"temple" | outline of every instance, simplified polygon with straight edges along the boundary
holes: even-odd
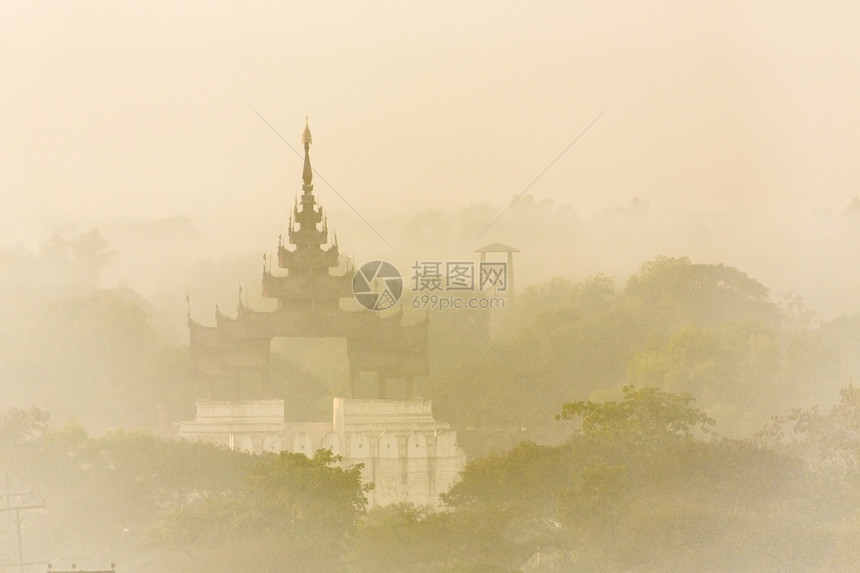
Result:
[[[345,310],[340,303],[352,299],[353,263],[340,256],[336,234],[330,239],[327,219],[313,192],[313,171],[310,158],[311,133],[307,124],[302,137],[304,152],[301,196],[296,199],[289,221],[286,245],[283,236],[279,239],[277,262],[280,272],[272,272],[269,261],[264,260],[262,279],[262,296],[278,300],[275,311],[256,311],[239,302],[236,317],[229,317],[216,308],[215,327],[204,326],[188,318],[194,373],[207,379],[209,397],[252,397],[264,399],[269,397],[269,360],[271,340],[278,337],[346,338],[350,371],[350,397],[387,397],[388,381],[400,379],[405,387],[404,394],[411,399],[413,392],[412,379],[428,374],[427,353],[427,319],[415,324],[404,324],[400,311],[385,315],[367,310]],[[379,384],[376,396],[359,396],[358,383],[362,372],[374,373]],[[332,274],[346,260],[346,273]]]
[[[304,153],[301,194],[294,203],[286,237],[279,240],[276,272],[271,271],[271,260],[263,259],[262,296],[278,301],[273,311],[252,310],[240,300],[235,318],[215,310],[215,326],[204,326],[188,317],[193,373],[207,381],[207,397],[197,400],[195,420],[177,423],[179,438],[217,444],[254,453],[290,451],[310,456],[318,449],[327,449],[339,456],[344,467],[362,463],[362,480],[376,484],[368,496],[370,506],[407,502],[423,505],[438,505],[440,496],[457,480],[466,456],[456,443],[456,431],[433,417],[431,400],[413,397],[413,378],[428,374],[428,318],[406,325],[400,310],[383,313],[368,309],[357,294],[368,287],[360,273],[356,273],[353,263],[340,254],[336,235],[330,238],[327,219],[313,192],[313,172],[310,159],[311,133],[307,123],[302,138]],[[282,337],[345,338],[350,376],[348,396],[333,398],[331,423],[297,421],[286,424],[283,399],[269,395],[269,363],[271,340]],[[388,382],[400,380],[403,386],[400,400],[387,399]],[[376,393],[359,384],[362,373],[376,375]]]

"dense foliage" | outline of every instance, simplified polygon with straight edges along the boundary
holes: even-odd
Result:
[[[483,441],[475,444],[474,454],[512,447],[523,436],[514,432],[498,435],[499,428],[528,428],[528,438],[544,441],[561,404],[592,397],[613,397],[622,386],[652,387],[693,396],[701,408],[717,420],[719,432],[737,437],[753,435],[774,413],[786,414],[801,404],[834,404],[842,387],[860,375],[855,357],[860,351],[857,323],[845,318],[817,327],[799,301],[790,297],[778,305],[770,299],[767,288],[741,271],[724,265],[696,264],[685,258],[660,257],[646,263],[619,289],[610,277],[596,276],[579,282],[557,279],[525,289],[510,308],[491,324],[482,324],[487,316],[434,315],[430,333],[435,345],[428,394],[433,396],[440,416],[461,428],[486,429]]]
[[[625,388],[622,400],[605,402],[576,402],[564,406],[564,417],[579,422],[573,438],[559,446],[540,446],[526,441],[510,451],[473,461],[447,497],[448,511],[425,514],[410,507],[393,507],[371,513],[358,538],[365,542],[354,547],[354,560],[359,571],[811,571],[853,571],[860,512],[857,486],[860,437],[844,430],[859,422],[856,390],[846,390],[840,403],[823,417],[814,410],[795,413],[796,427],[774,448],[745,440],[733,440],[709,435],[713,421],[696,407],[688,395],[668,393],[652,388]],[[840,472],[835,477],[833,468],[836,458]]]
[[[771,421],[753,441],[715,437],[712,419],[696,407],[689,395],[626,387],[620,400],[574,402],[563,405],[561,424],[575,426],[571,439],[554,447],[525,441],[508,451],[471,461],[439,510],[402,505],[366,511],[364,493],[373,485],[360,482],[360,467],[342,469],[326,450],[311,459],[299,454],[252,456],[208,446],[176,442],[138,433],[115,433],[93,438],[78,427],[54,428],[40,410],[6,410],[0,417],[0,466],[8,470],[11,488],[30,487],[18,501],[44,500],[46,508],[27,515],[27,554],[58,555],[75,562],[119,561],[125,571],[290,571],[421,572],[746,570],[853,571],[860,532],[860,395],[855,387],[844,388],[839,402],[824,413],[813,407]]]

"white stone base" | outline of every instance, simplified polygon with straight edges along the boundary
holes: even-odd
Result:
[[[465,464],[465,455],[456,442],[456,434],[447,423],[438,422],[433,418],[431,401],[419,398],[408,400],[379,400],[334,398],[333,414],[335,434],[341,441],[343,461],[345,465],[364,464],[362,475],[364,480],[374,482],[375,488],[369,495],[370,506],[382,506],[402,502],[435,506],[440,504],[439,495],[446,492],[456,481]]]
[[[284,401],[279,399],[263,400],[221,401],[200,399],[196,401],[197,412],[193,422],[179,422],[179,437],[193,441],[218,444],[233,449],[259,454],[265,451],[282,452],[281,439],[284,428]]]
[[[375,483],[375,489],[368,495],[369,507],[405,502],[435,506],[440,504],[439,496],[454,484],[465,464],[465,453],[457,446],[456,434],[447,423],[438,422],[433,418],[431,401],[419,398],[407,400],[378,400],[335,398],[333,405],[333,424],[305,423],[285,424],[282,400],[237,401],[198,400],[195,421],[179,423],[179,437],[190,440],[213,443],[254,453],[289,451],[312,456],[318,449],[328,449],[342,458],[343,468],[363,463],[362,480]]]

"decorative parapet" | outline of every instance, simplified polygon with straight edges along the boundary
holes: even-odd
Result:
[[[283,451],[281,439],[284,429],[284,401],[279,399],[265,400],[226,401],[204,400],[196,400],[197,413],[194,420],[178,423],[178,434],[181,439],[220,445],[225,447],[259,454],[265,451]]]
[[[415,398],[408,400],[390,400],[334,398],[333,415],[335,431],[341,433],[348,431],[361,431],[385,425],[389,430],[398,429],[404,431],[418,429],[426,430],[445,429],[451,428],[449,424],[436,421],[432,413],[432,401],[427,399]]]
[[[217,444],[254,453],[290,451],[311,457],[318,449],[327,449],[340,456],[343,468],[362,463],[362,480],[376,485],[367,497],[371,507],[406,502],[422,505],[440,505],[439,496],[454,484],[465,464],[465,454],[457,445],[456,433],[449,424],[437,421],[432,414],[432,401],[419,398],[408,400],[377,400],[334,398],[333,424],[302,422],[285,425],[282,400],[222,401],[198,400],[195,421],[179,423],[180,438]]]

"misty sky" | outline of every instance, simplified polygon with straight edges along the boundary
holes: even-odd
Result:
[[[41,240],[49,226],[68,221],[89,224],[190,215],[202,233],[221,233],[240,241],[262,229],[274,238],[283,225],[297,190],[301,161],[254,112],[258,112],[298,149],[306,114],[314,134],[313,165],[364,217],[383,217],[428,208],[458,209],[473,204],[508,205],[601,111],[606,113],[529,191],[537,200],[549,199],[586,217],[644,198],[653,213],[716,213],[729,223],[754,219],[789,228],[809,213],[843,213],[860,191],[860,99],[860,5],[855,3],[735,2],[450,2],[210,3],[209,2],[6,2],[0,10],[0,183],[3,195],[0,242]],[[316,181],[321,200],[347,227],[358,219],[328,187]],[[797,228],[797,248],[817,229]]]

